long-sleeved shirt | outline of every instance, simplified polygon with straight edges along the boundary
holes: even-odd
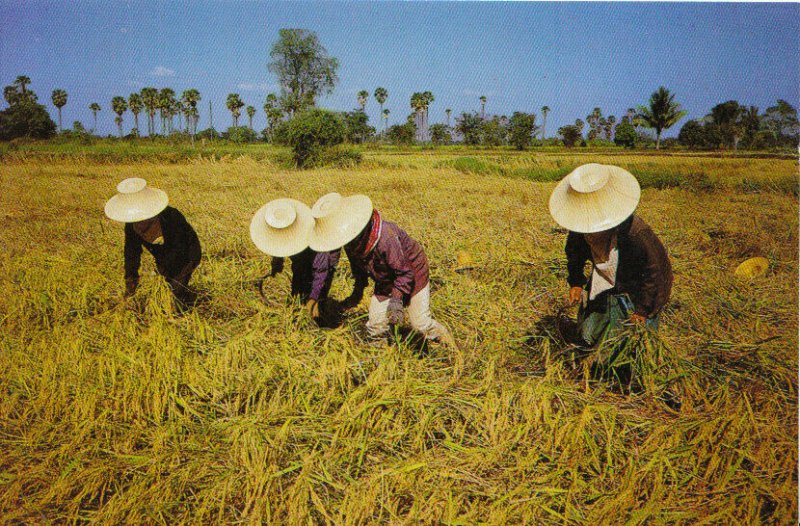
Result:
[[[290,257],[292,264],[292,295],[297,295],[317,301],[327,296],[331,285],[334,273],[340,258],[340,250],[325,252],[315,252],[309,248],[302,252]],[[272,257],[272,264],[273,273],[280,272],[283,268],[283,258]]]
[[[429,283],[429,267],[425,253],[421,245],[394,223],[383,220],[381,234],[376,245],[366,256],[358,254],[352,245],[345,246],[355,281],[356,289],[363,289],[367,282],[367,278],[371,277],[375,281],[374,294],[380,300],[392,297],[407,301]]]
[[[163,239],[163,244],[150,243],[141,238],[135,231],[131,223],[125,224],[125,241],[124,245],[125,275],[126,282],[137,284],[139,276],[138,272],[141,261],[142,247],[146,248],[154,257],[158,271],[163,277],[176,278],[183,270],[189,266],[193,269],[199,263],[201,256],[201,247],[197,234],[181,213],[175,208],[169,206],[156,217],[160,222]]]
[[[656,316],[663,308],[669,299],[673,280],[673,273],[666,249],[650,227],[637,216],[631,216],[617,227],[617,238],[618,262],[614,287],[608,293],[627,293],[634,303],[635,313],[650,318]],[[594,264],[590,247],[581,233],[569,232],[565,248],[568,267],[568,284],[573,287],[586,285],[587,281],[584,271],[585,262],[590,260]]]

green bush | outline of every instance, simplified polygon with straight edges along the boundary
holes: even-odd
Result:
[[[317,154],[305,165],[310,167],[331,166],[339,168],[351,168],[360,164],[363,159],[362,153],[354,148],[343,144],[327,148],[318,149]]]
[[[345,125],[340,115],[324,109],[314,108],[297,115],[286,125],[286,137],[288,144],[293,150],[295,163],[300,168],[317,163],[323,158],[322,151],[326,148],[344,142],[346,135]]]
[[[239,126],[237,127],[230,127],[224,135],[224,137],[237,144],[254,142],[258,139],[254,130],[244,126]]]

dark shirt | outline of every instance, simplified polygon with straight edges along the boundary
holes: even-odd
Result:
[[[124,246],[125,274],[126,281],[138,283],[138,272],[143,246],[154,256],[158,272],[163,276],[170,278],[178,276],[187,266],[196,267],[201,257],[201,247],[196,233],[183,216],[177,209],[169,206],[156,217],[160,222],[163,239],[163,244],[150,243],[141,238],[135,231],[131,223],[125,224],[125,242]]]
[[[619,259],[614,287],[606,293],[615,294],[627,293],[635,305],[635,313],[650,318],[656,316],[663,308],[669,299],[673,280],[673,275],[667,251],[650,227],[637,216],[631,216],[617,227],[617,247]],[[565,249],[568,266],[568,284],[573,287],[585,285],[588,281],[584,273],[584,266],[587,260],[594,263],[589,245],[582,234],[569,231]],[[605,297],[605,293],[594,300]]]
[[[383,221],[381,235],[375,247],[365,256],[359,256],[355,246],[349,244],[345,246],[355,281],[356,289],[363,289],[367,282],[367,277],[371,277],[375,282],[374,295],[380,300],[392,297],[407,301],[429,283],[429,270],[427,258],[421,245],[395,224],[387,221]]]
[[[307,299],[318,301],[322,298],[327,297],[332,281],[334,273],[340,258],[340,250],[318,253],[308,248],[302,252],[290,257],[292,264],[292,295],[297,295]],[[284,258],[272,257],[272,264],[273,274],[282,271]]]

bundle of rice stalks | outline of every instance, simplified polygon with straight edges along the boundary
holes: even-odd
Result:
[[[662,400],[674,409],[680,406],[679,394],[684,389],[683,380],[691,373],[687,370],[690,365],[684,360],[652,330],[640,325],[631,325],[609,334],[586,359],[584,367],[589,370],[592,378],[609,382],[624,392],[634,394],[642,393],[649,397]]]

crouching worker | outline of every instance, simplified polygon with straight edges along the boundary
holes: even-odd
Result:
[[[648,225],[634,213],[640,199],[640,187],[634,176],[620,167],[595,164],[588,164],[579,167],[564,178],[552,192],[549,203],[550,213],[557,223],[569,231],[565,248],[568,270],[569,300],[572,305],[580,302],[577,324],[576,338],[580,344],[595,345],[608,333],[628,323],[644,323],[648,328],[657,329],[659,315],[670,297],[673,275],[666,249]],[[586,261],[592,262],[591,276],[587,279],[583,272]]]
[[[259,249],[272,257],[270,276],[274,276],[283,271],[285,257],[290,257],[292,268],[291,294],[301,300],[311,317],[315,319],[320,317],[319,303],[327,297],[339,257],[339,251],[317,253],[308,248],[309,237],[314,224],[314,220],[307,205],[293,199],[283,198],[271,201],[257,211],[251,222],[250,229],[251,238]]]
[[[373,345],[380,346],[387,344],[391,325],[402,325],[406,306],[411,327],[426,338],[453,347],[455,343],[448,329],[432,317],[430,310],[429,266],[423,248],[395,224],[382,219],[378,211],[373,209],[370,199],[362,194],[346,197],[334,193],[321,197],[311,210],[316,220],[310,239],[310,247],[314,250],[323,252],[337,249],[343,246],[350,262],[355,282],[353,293],[345,302],[345,307],[353,307],[360,302],[369,277],[374,280],[374,291],[369,308],[367,331]]]
[[[139,178],[128,178],[119,183],[117,189],[119,193],[108,200],[105,206],[105,213],[110,219],[125,223],[124,261],[125,271],[126,297],[132,295],[138,287],[141,257],[143,246],[153,255],[158,273],[165,278],[175,298],[180,311],[193,305],[197,295],[189,286],[189,281],[201,258],[201,248],[197,234],[178,210],[168,205],[168,196],[161,190],[147,187],[146,180]]]

